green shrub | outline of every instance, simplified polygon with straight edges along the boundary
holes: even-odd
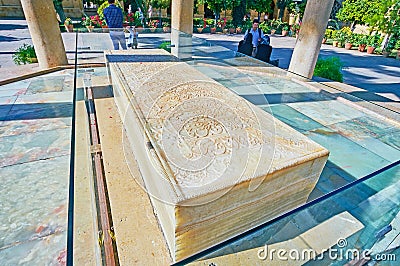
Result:
[[[341,71],[342,71],[343,64],[342,63],[338,57],[329,57],[325,59],[323,59],[319,58],[316,64],[314,71],[314,76],[316,76],[340,82],[343,82],[343,75]]]
[[[163,49],[169,52],[171,52],[171,48],[170,45],[171,47],[171,42],[167,41],[166,41],[162,43],[158,46],[159,49]]]
[[[13,60],[15,64],[19,65],[28,63],[32,63],[32,59],[37,57],[33,46],[25,43],[17,49],[15,53],[12,57]]]

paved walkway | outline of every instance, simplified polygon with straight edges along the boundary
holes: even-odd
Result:
[[[323,45],[320,53],[322,57],[331,56],[339,56],[344,64],[344,83],[366,90],[353,90],[352,94],[367,100],[392,101],[400,102],[400,60],[396,60],[392,58],[387,58],[377,55],[369,55],[353,50],[346,50],[342,48],[337,48],[330,45]],[[12,53],[20,46],[24,43],[32,43],[28,29],[27,24],[25,20],[9,20],[1,19],[0,24],[0,80],[7,76],[29,72],[30,68],[37,69],[37,63],[29,66],[16,67],[12,61]],[[289,37],[282,37],[278,35],[271,35],[271,43],[274,48],[271,57],[273,59],[279,59],[279,67],[286,69],[289,65],[290,60],[295,43],[295,38]],[[195,37],[202,38],[213,44],[223,46],[233,50],[237,50],[237,43],[243,38],[243,34],[239,35],[199,34],[194,34]],[[63,38],[68,50],[73,48],[68,40],[72,37],[72,34],[64,33]],[[143,38],[141,41],[146,42]]]
[[[322,45],[320,53],[321,57],[334,56],[339,56],[344,65],[343,73],[344,75],[344,83],[364,89],[365,91],[352,92],[353,95],[368,100],[395,101],[400,102],[400,60],[396,60],[392,58],[385,58],[379,55],[371,55],[353,50],[347,50],[329,45]],[[278,35],[271,35],[271,44],[274,48],[270,59],[279,59],[279,67],[287,69],[289,65],[296,39],[291,37],[282,37]],[[203,34],[195,34],[196,37],[205,39],[211,43],[216,45],[220,45],[228,48],[236,51],[238,42],[243,39],[243,35],[233,35]]]

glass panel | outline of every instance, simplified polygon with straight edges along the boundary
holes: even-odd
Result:
[[[191,257],[186,262],[201,258],[208,263],[223,264],[248,260],[248,256],[255,256],[255,263],[259,262],[257,251],[266,244],[287,248],[307,246],[333,248],[338,246],[337,241],[342,238],[346,240],[346,248],[356,248],[360,252],[382,242],[374,240],[375,234],[392,220],[398,213],[398,203],[393,196],[386,196],[394,194],[399,175],[398,166],[383,171],[384,167],[397,164],[400,157],[400,126],[397,113],[324,84],[302,78],[294,78],[292,74],[271,65],[220,46],[213,45],[204,40],[179,32],[166,33],[145,31],[138,34],[138,48],[157,49],[162,42],[171,41],[172,53],[207,76],[222,84],[234,92],[326,148],[330,151],[329,159],[315,188],[308,199],[309,205],[273,222],[244,234],[216,249],[211,249],[198,256]],[[80,33],[81,42],[88,46],[101,50],[109,49],[110,42],[107,33]],[[315,235],[329,230],[323,226],[329,226],[332,237],[324,243],[317,243]],[[341,233],[339,222],[348,219],[354,226]],[[92,77],[106,75],[106,71],[98,67],[91,73]],[[363,181],[342,191],[338,189],[358,180]],[[101,37],[103,45],[92,43],[96,34]],[[304,234],[313,237],[307,242],[296,243],[303,238]],[[319,262],[332,263],[330,258],[324,256]],[[311,202],[328,194],[323,200]],[[140,60],[140,58],[133,55],[131,60]],[[96,62],[104,62],[99,55]],[[79,62],[84,62],[85,58],[80,56]],[[367,181],[363,180],[365,176],[372,177]],[[90,54],[82,49],[82,54]],[[332,196],[328,193],[339,192]]]
[[[21,75],[33,73],[39,70],[37,63],[18,66],[13,65],[11,53],[3,53],[0,57],[2,64],[2,79],[14,78],[16,81],[0,86],[0,222],[1,233],[0,242],[0,261],[4,264],[12,265],[23,264],[35,265],[42,264],[57,264],[65,262],[67,253],[67,247],[69,187],[71,150],[71,135],[73,111],[74,69],[55,71],[42,75],[35,75],[25,80]],[[20,21],[7,21],[10,23],[2,26],[15,29],[13,35],[5,37],[8,41],[2,43],[2,52],[8,52],[10,48],[24,44],[32,44],[26,24]],[[67,37],[74,43],[75,34]]]

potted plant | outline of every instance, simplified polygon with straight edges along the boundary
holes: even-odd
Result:
[[[29,63],[37,63],[37,59],[35,51],[33,46],[25,43],[17,49],[15,53],[13,54],[12,58],[15,64],[19,65]]]
[[[157,27],[158,27],[159,21],[160,20],[151,20],[148,25],[149,25],[150,30],[151,32],[155,32]]]
[[[282,28],[282,34],[280,35],[285,36],[287,35],[290,28],[288,24],[287,23],[283,23]]]
[[[330,29],[326,29],[322,40],[322,43],[325,44],[327,40],[332,38],[332,32],[334,32]]]
[[[228,20],[226,23],[225,27],[228,29],[229,34],[231,34],[235,33],[235,28],[233,23],[232,20]]]
[[[88,32],[92,32],[93,28],[94,28],[92,20],[89,18],[91,17],[86,16],[82,17],[82,22],[80,23],[88,29]]]
[[[368,54],[372,54],[377,47],[379,46],[380,42],[380,34],[374,34],[376,35],[371,35],[368,37],[367,48],[367,52]]]
[[[363,52],[365,51],[367,43],[368,40],[366,35],[362,34],[357,34],[355,38],[356,40],[355,39],[355,44],[358,45],[358,51]]]
[[[73,28],[74,28],[72,21],[72,19],[68,17],[67,17],[64,22],[64,26],[65,26],[67,32],[73,32]]]
[[[294,24],[291,26],[291,27],[293,34],[294,32],[293,37],[294,35],[297,39],[298,35],[298,34],[300,30],[301,25],[298,23]]]
[[[351,33],[346,36],[345,45],[345,49],[350,50],[352,48],[353,44],[354,40],[355,42],[355,37],[353,33]]]
[[[346,39],[346,34],[342,31],[338,30],[340,31],[336,31],[335,38],[335,40],[337,44],[336,46],[340,48],[343,47]]]
[[[271,21],[271,33],[272,35],[275,34],[278,29],[282,23],[280,19],[276,20],[275,19]]]
[[[162,24],[163,28],[163,32],[167,33],[170,32],[170,23],[168,22],[163,22]]]

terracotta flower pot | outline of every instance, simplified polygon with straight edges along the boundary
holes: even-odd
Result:
[[[214,26],[212,29],[211,27],[211,32],[212,34],[216,33],[216,29],[217,30]]]
[[[338,47],[338,41],[333,41],[332,44],[334,47]]]
[[[88,32],[92,32],[94,28],[94,26],[86,26],[86,27],[88,31]]]
[[[236,28],[236,33],[239,34],[243,31],[242,30],[241,28]]]
[[[170,27],[165,26],[164,28],[163,26],[163,32],[167,33],[170,32]]]
[[[198,27],[197,29],[198,33],[202,33],[203,29],[204,28]]]
[[[373,54],[375,49],[375,47],[369,46],[367,46],[367,54]]]
[[[102,32],[104,33],[108,33],[109,31],[108,27],[109,26],[105,25],[100,26],[102,27]]]
[[[275,34],[276,30],[275,29],[271,29],[271,35]]]
[[[74,27],[71,23],[70,25],[65,25],[66,31],[69,32],[73,32]]]
[[[350,50],[352,47],[352,43],[345,43],[345,49]]]
[[[235,33],[235,29],[233,28],[229,28],[229,32],[230,34],[234,34]]]
[[[366,47],[366,45],[364,44],[360,44],[358,48],[358,51],[363,52],[365,51]]]
[[[282,30],[282,34],[280,35],[285,36],[288,34],[288,31]]]
[[[327,40],[328,39],[324,38],[322,40],[322,44],[325,44]]]

